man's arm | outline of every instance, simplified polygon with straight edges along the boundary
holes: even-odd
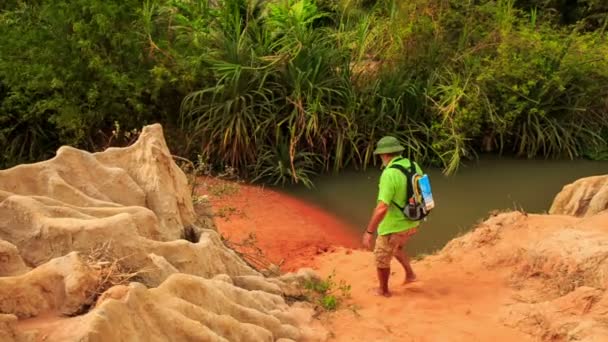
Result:
[[[365,233],[363,235],[362,243],[365,248],[370,248],[372,238],[378,227],[380,223],[384,218],[388,210],[389,206],[385,203],[383,201],[379,201],[373,213]]]
[[[376,207],[373,212],[372,216],[369,222],[366,232],[373,235],[376,232],[378,227],[380,223],[384,218],[388,210],[389,206],[385,203],[383,201],[379,201]]]
[[[363,239],[362,240],[364,247],[369,248],[371,244],[371,239],[376,232],[380,224],[388,212],[389,204],[392,200],[394,196],[394,189],[390,180],[390,170],[385,170],[380,177],[379,192],[377,201],[377,205],[373,212],[367,228],[363,235]]]

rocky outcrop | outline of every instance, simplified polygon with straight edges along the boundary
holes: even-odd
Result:
[[[552,204],[549,213],[559,215],[569,215],[581,217],[591,216],[608,209],[608,175],[589,177],[580,179],[571,184],[564,186],[561,192],[557,195]]]
[[[289,307],[280,296],[261,291],[247,291],[222,280],[211,280],[184,274],[173,274],[160,287],[149,289],[139,283],[132,283],[128,286],[118,286],[106,291],[106,295],[100,298],[95,309],[80,318],[79,323],[66,323],[84,325],[88,329],[74,329],[77,333],[71,336],[74,340],[99,341],[250,341],[273,341],[282,338],[288,340],[297,340],[314,339],[315,332],[309,329],[297,327],[308,323],[300,319],[304,316],[310,316],[311,312],[306,308]],[[64,332],[60,331],[47,336],[52,340],[60,340]]]
[[[137,143],[127,148],[112,148],[100,153],[93,154],[68,147],[60,148],[55,158],[39,163],[19,166],[0,172],[0,238],[16,246],[26,264],[36,266],[74,251],[87,253],[101,245],[110,245],[115,258],[124,258],[123,264],[130,269],[147,271],[144,276],[151,285],[158,285],[166,276],[166,270],[159,266],[161,257],[177,271],[207,277],[220,273],[232,275],[254,275],[258,274],[222,244],[218,235],[212,228],[198,226],[186,177],[173,160],[165,142],[160,125],[145,127]],[[199,241],[192,243],[183,239],[188,233]]]
[[[179,336],[181,340],[196,341],[272,341],[279,338],[301,339],[302,334],[289,319],[288,308],[282,297],[268,293],[244,290],[219,280],[209,280],[182,274],[173,274],[158,288],[148,289],[137,283],[132,283],[120,297],[101,301],[97,306],[96,310],[85,317],[92,329],[84,334],[88,341],[115,341],[119,340],[134,341],[170,341]],[[150,324],[145,322],[156,322],[160,324]],[[115,329],[122,325],[122,330]]]
[[[551,300],[532,303],[519,303],[505,308],[503,318],[506,325],[515,327],[545,341],[608,341],[608,326],[605,321],[608,308],[608,299],[603,290],[591,287],[581,286],[563,296]]]
[[[16,331],[15,326],[17,322],[17,317],[14,315],[0,314],[0,341],[13,341],[20,342],[25,340],[24,336]]]
[[[98,278],[94,270],[81,260],[77,253],[73,252],[66,256],[57,258],[25,274],[18,276],[0,278],[0,312],[13,314],[20,318],[36,316],[43,312],[58,310],[66,314],[76,313],[83,305],[92,304],[87,302],[96,289],[98,282]]]
[[[554,215],[535,215],[518,212],[504,213],[489,218],[471,232],[451,241],[443,250],[432,258],[447,261],[454,265],[479,265],[492,270],[503,269],[508,276],[508,283],[515,292],[514,303],[503,308],[500,320],[506,324],[546,341],[604,341],[608,336],[608,294],[606,290],[608,286],[608,210],[598,214],[582,218]],[[478,273],[484,270],[475,269],[468,272]]]
[[[0,277],[11,276],[22,274],[30,270],[25,264],[22,259],[17,248],[13,245],[6,241],[0,240]]]
[[[187,177],[176,164],[166,145],[160,124],[145,127],[136,143],[126,148],[112,148],[100,153],[90,153],[69,147],[61,147],[53,159],[0,171],[0,323],[3,341],[45,337],[45,341],[102,341],[114,340],[147,341],[200,340],[219,341],[324,339],[325,335],[306,328],[312,312],[288,306],[282,297],[297,291],[293,284],[315,276],[305,272],[280,278],[266,278],[248,265],[233,251],[227,248],[214,228],[208,209],[194,210]],[[60,328],[38,327],[34,324],[16,325],[20,320],[51,314],[63,321]],[[131,280],[111,288],[113,277]],[[75,319],[67,319],[65,315],[80,315]]]

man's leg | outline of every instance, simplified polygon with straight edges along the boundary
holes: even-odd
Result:
[[[379,235],[376,240],[374,251],[375,258],[378,278],[379,286],[377,290],[377,294],[387,297],[392,296],[388,288],[388,283],[390,275],[390,262],[392,258],[393,252],[390,245],[390,236],[381,236]]]
[[[388,282],[390,275],[390,268],[377,268],[377,273],[379,281],[379,283],[378,294],[386,297],[390,297],[392,295],[391,294],[388,288]]]
[[[410,262],[410,258],[407,255],[405,251],[402,246],[399,250],[395,255],[395,257],[403,267],[405,271],[405,279],[404,283],[407,283],[412,282],[416,280],[416,276],[413,270]]]
[[[412,282],[416,280],[416,276],[411,266],[410,259],[407,255],[404,248],[411,237],[417,232],[417,228],[413,228],[403,233],[399,233],[399,239],[396,239],[396,242],[398,242],[398,246],[395,252],[395,257],[398,261],[403,267],[405,272],[405,279],[404,283]]]

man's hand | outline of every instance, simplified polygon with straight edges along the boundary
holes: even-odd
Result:
[[[371,242],[373,234],[371,234],[366,231],[363,236],[362,242],[364,247],[367,249],[371,249]]]
[[[380,201],[375,208],[367,228],[362,239],[363,246],[369,250],[371,246],[371,242],[373,235],[376,231],[379,224],[385,216],[388,210],[388,205]]]

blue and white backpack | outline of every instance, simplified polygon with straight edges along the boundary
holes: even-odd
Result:
[[[391,165],[390,168],[394,168],[400,171],[405,175],[408,182],[407,186],[406,201],[405,207],[402,207],[393,201],[393,204],[401,210],[407,218],[413,221],[419,221],[425,219],[426,217],[435,206],[432,193],[429,176],[425,174],[420,175],[416,169],[417,165],[414,161],[410,161],[410,165],[408,169],[401,165],[395,164]]]

